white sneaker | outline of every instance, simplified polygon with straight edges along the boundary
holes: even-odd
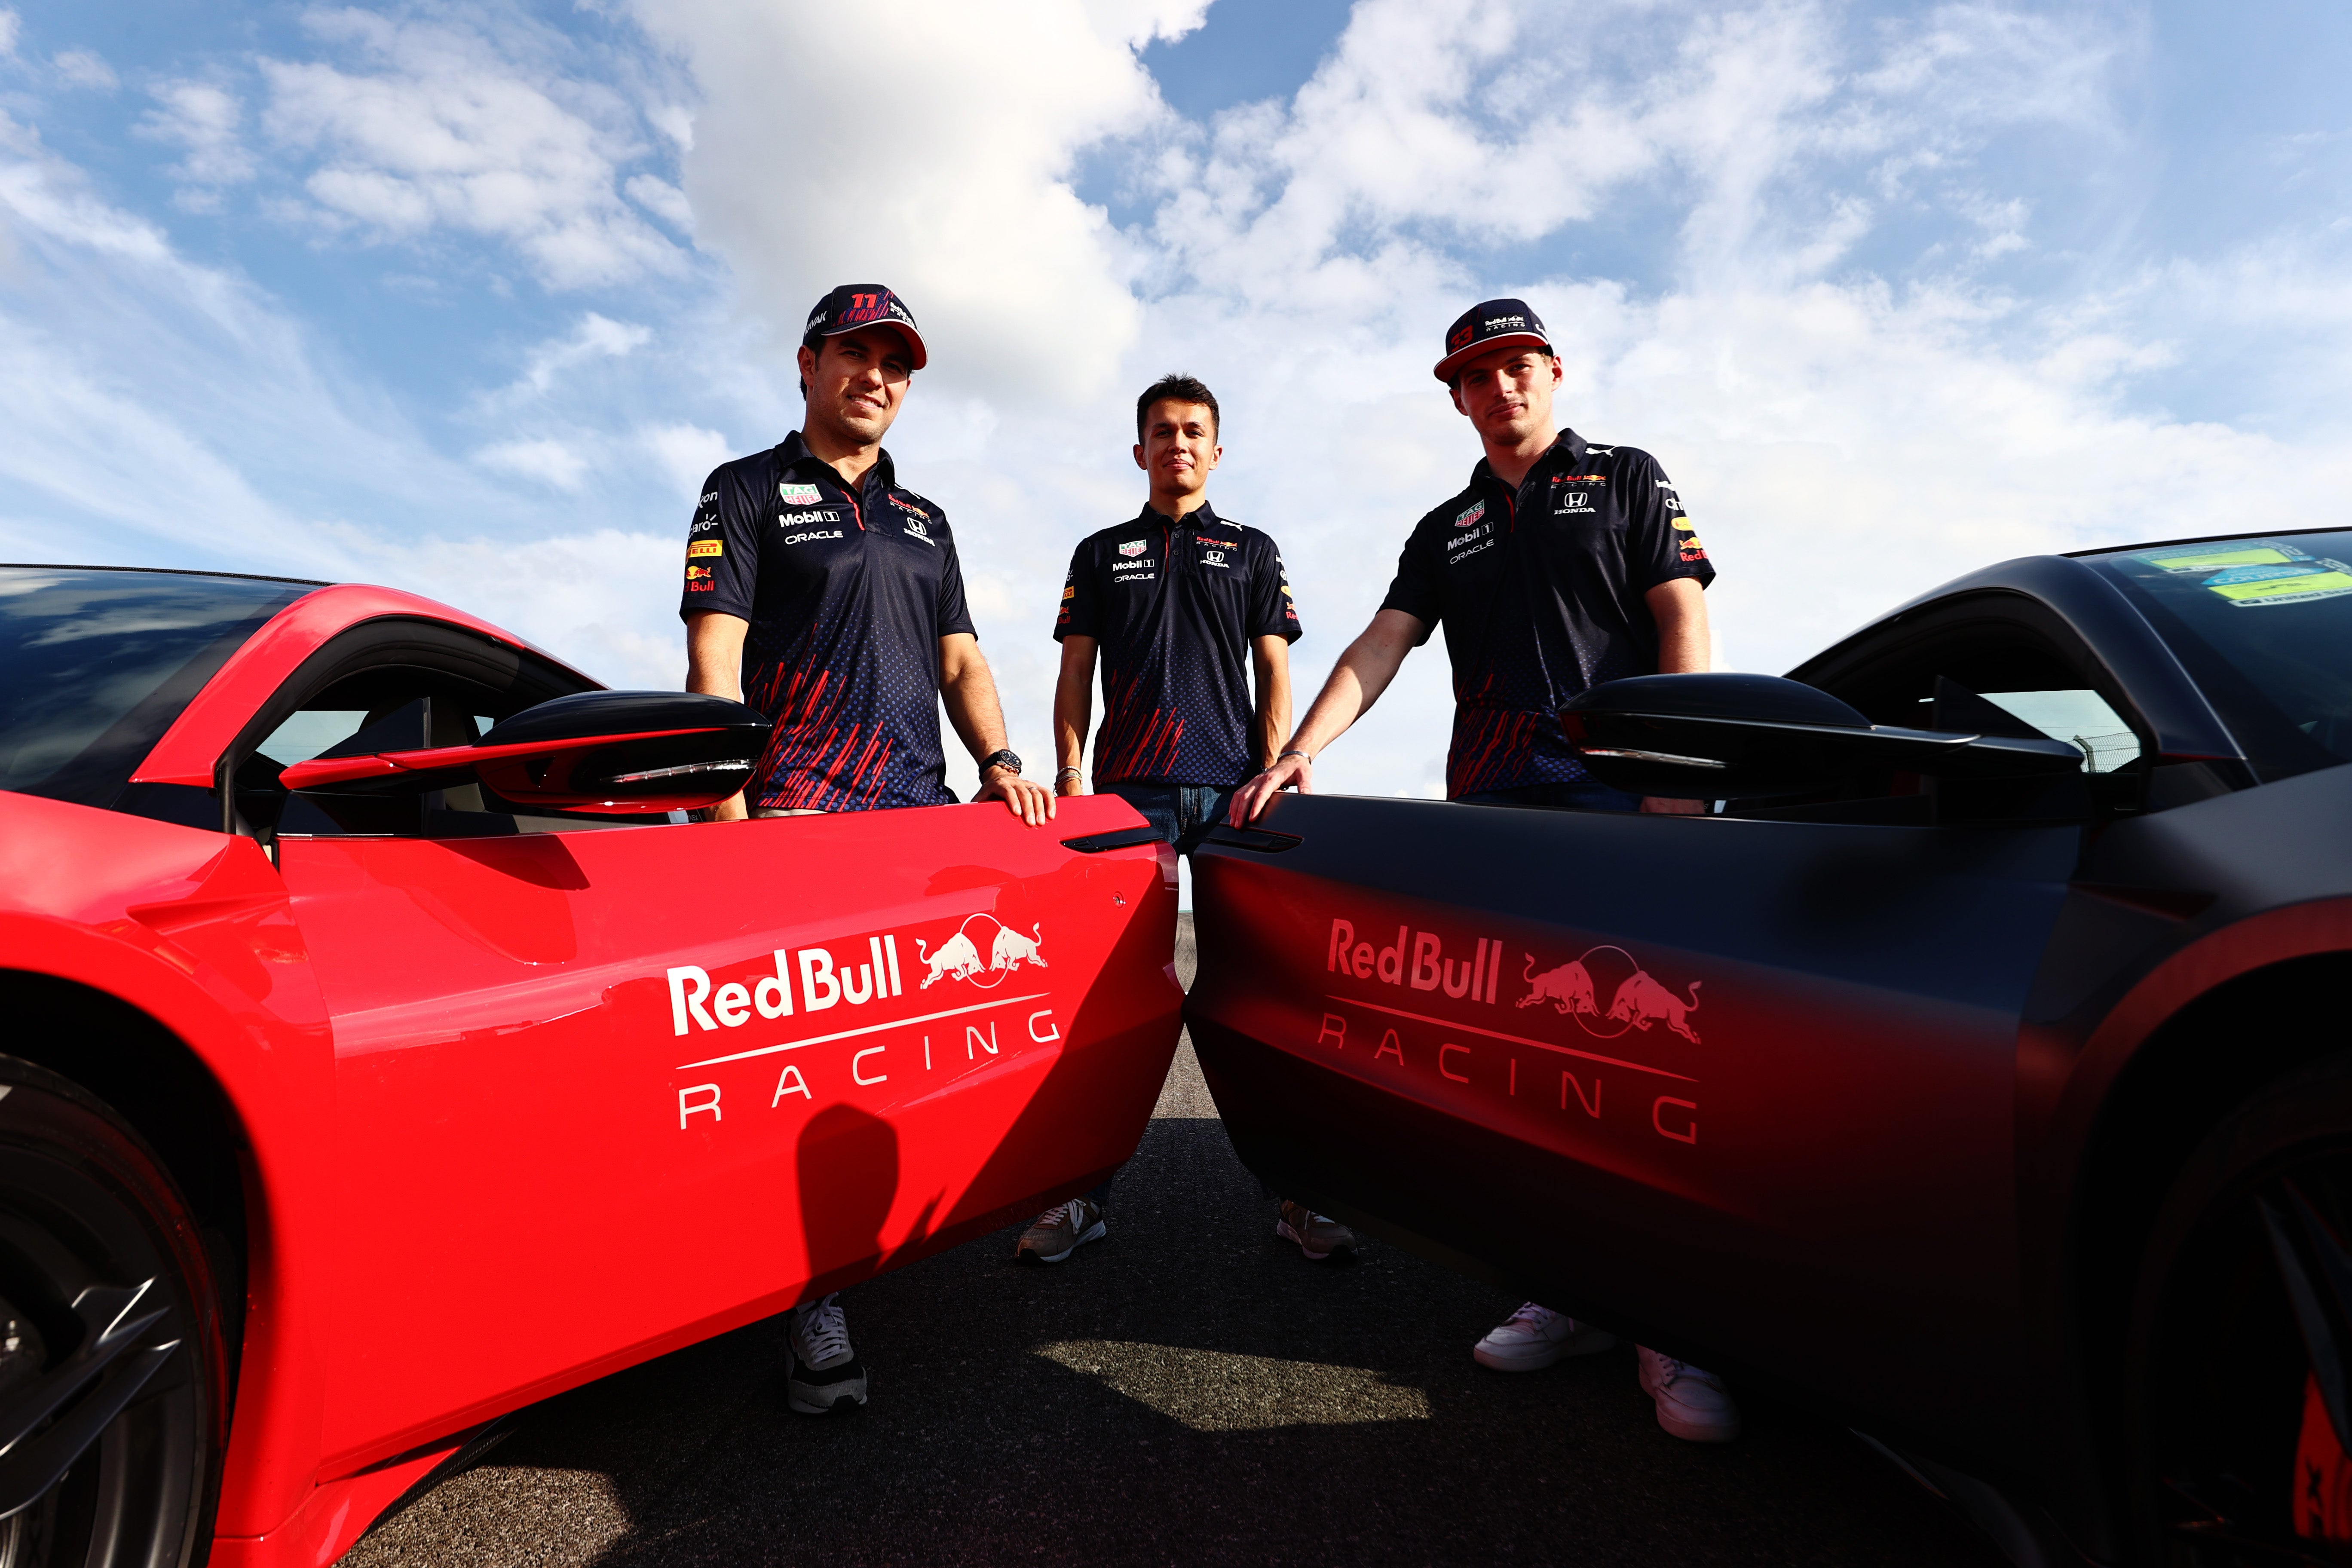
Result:
[[[788,1406],[797,1414],[829,1415],[843,1405],[862,1405],[867,1402],[867,1377],[852,1347],[836,1295],[828,1294],[818,1300],[793,1309],[787,1332]]]
[[[1535,1371],[1549,1366],[1562,1357],[1595,1353],[1613,1348],[1618,1342],[1613,1335],[1529,1301],[1517,1310],[1509,1320],[1486,1334],[1473,1349],[1474,1359],[1492,1370],[1509,1372]]]
[[[1740,1423],[1738,1408],[1717,1375],[1645,1347],[1637,1347],[1639,1385],[1654,1399],[1658,1424],[1670,1434],[1693,1442],[1728,1442],[1739,1436]]]

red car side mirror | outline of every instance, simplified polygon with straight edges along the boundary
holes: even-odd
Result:
[[[410,795],[476,782],[506,800],[543,811],[654,816],[719,804],[742,789],[768,740],[769,721],[753,709],[724,699],[696,693],[593,691],[557,698],[500,721],[473,745],[315,758],[283,769],[278,780],[288,790],[374,795]]]

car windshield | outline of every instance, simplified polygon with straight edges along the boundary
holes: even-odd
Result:
[[[2352,531],[2238,538],[2136,549],[2084,557],[2122,588],[2176,653],[2240,742],[2261,777],[2277,778],[2352,760]]]
[[[307,585],[265,580],[71,567],[0,566],[0,788],[107,807],[114,803],[128,777],[205,681],[271,616],[310,590]]]

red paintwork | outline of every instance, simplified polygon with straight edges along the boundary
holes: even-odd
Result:
[[[168,1027],[215,1076],[248,1143],[249,1308],[213,1561],[252,1568],[325,1564],[478,1424],[530,1402],[986,1232],[1093,1182],[1132,1152],[1173,1052],[1181,996],[1173,976],[1174,855],[1157,844],[1081,856],[1059,840],[1137,825],[1137,814],[1110,795],[1062,800],[1057,821],[1033,831],[997,805],[457,840],[286,838],[276,868],[251,839],[0,793],[0,947],[8,967],[63,977],[116,995]],[[289,605],[228,663],[156,748],[139,777],[208,784],[217,748],[334,629],[388,613],[482,624],[388,590],[329,588]],[[899,964],[897,994],[810,1007],[872,965],[876,943]],[[672,993],[668,969],[707,971],[706,1029]],[[792,1015],[763,1017],[751,995],[774,1005],[777,949],[792,953]],[[971,972],[930,968],[960,930],[973,942]],[[991,970],[1001,928],[1013,963]]]

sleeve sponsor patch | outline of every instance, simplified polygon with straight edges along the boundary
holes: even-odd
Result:
[[[724,552],[723,542],[717,540],[704,540],[689,542],[687,557],[693,559],[721,556]]]

